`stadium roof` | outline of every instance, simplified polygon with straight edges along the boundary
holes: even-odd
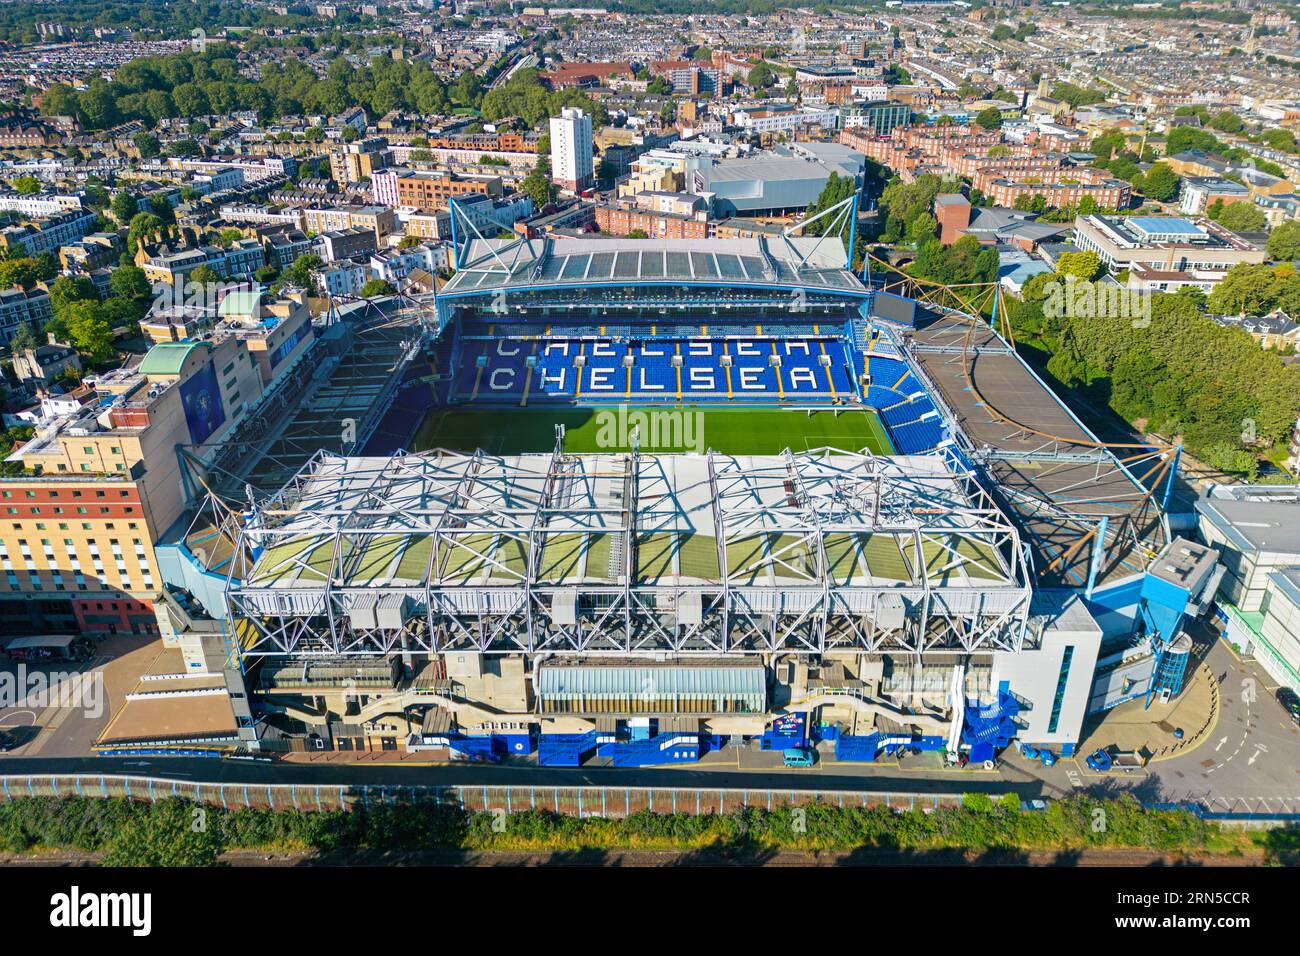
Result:
[[[1021,640],[1031,590],[1017,532],[969,474],[942,455],[884,458],[824,449],[814,452],[765,456],[595,454],[466,455],[442,451],[390,458],[318,456],[245,528],[226,592],[234,615],[263,630],[263,653],[301,653],[301,628],[284,621],[329,615],[333,623],[317,638],[340,654],[413,628],[431,647],[526,648],[589,649],[594,631],[602,633],[603,649],[715,651],[738,648],[755,652],[780,646],[808,653],[835,646],[869,649],[888,639],[913,649],[973,649],[988,640],[1008,647]],[[732,620],[752,620],[747,629],[716,625],[724,605]],[[676,631],[658,622],[664,614],[678,616]],[[516,619],[523,607],[531,607],[532,627]],[[785,620],[779,635],[766,632],[773,620]],[[836,615],[839,625],[817,623]]]
[[[457,272],[441,291],[441,297],[579,285],[678,285],[682,283],[812,289],[864,295],[868,293],[856,275],[846,268],[846,249],[837,237],[795,237],[773,236],[764,238],[685,240],[591,238],[569,239],[495,240],[475,239],[469,243]]]
[[[762,698],[766,692],[766,676],[762,665],[722,664],[711,666],[690,665],[616,666],[593,664],[583,665],[542,666],[537,672],[536,693],[542,696],[571,695],[622,695],[643,693],[651,686],[657,695],[751,695]]]
[[[981,462],[1023,531],[1036,557],[1036,572],[1042,585],[1073,587],[1087,585],[1096,550],[1084,535],[1102,533],[1106,544],[1104,560],[1094,569],[1100,585],[1144,570],[1166,541],[1160,495],[1172,464],[1172,455],[1157,447],[1122,447],[1117,452],[1103,445],[994,330],[960,313],[929,307],[919,310],[909,350],[931,385],[932,397],[943,404],[969,443],[969,453]]]

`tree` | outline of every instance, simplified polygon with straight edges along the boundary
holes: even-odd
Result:
[[[143,131],[133,136],[133,142],[139,152],[141,157],[146,159],[159,156],[161,152],[160,142],[157,136],[147,131]]]
[[[1225,204],[1216,220],[1224,227],[1235,232],[1255,232],[1263,230],[1266,226],[1267,220],[1266,216],[1262,209],[1252,203],[1243,201]]]
[[[41,182],[36,177],[29,175],[22,175],[13,180],[11,184],[17,193],[21,195],[34,195],[39,193],[42,188]]]
[[[977,114],[975,118],[976,124],[987,130],[996,130],[1001,126],[1002,120],[1002,113],[1000,109],[996,107],[988,107]]]
[[[1063,276],[1072,276],[1083,281],[1090,282],[1094,280],[1101,271],[1101,264],[1098,255],[1091,251],[1063,253],[1057,261],[1057,274]]]
[[[128,191],[122,190],[114,194],[110,205],[110,209],[115,219],[121,224],[129,224],[139,211],[138,202]]]
[[[1208,125],[1212,128],[1228,134],[1237,134],[1241,132],[1245,125],[1241,117],[1230,111],[1225,110],[1218,113],[1211,118]]]
[[[770,67],[765,62],[761,62],[751,68],[747,76],[747,83],[751,88],[758,89],[768,87],[774,83],[775,77]]]
[[[37,282],[41,280],[41,274],[39,266],[35,259],[30,257],[23,257],[0,260],[0,289],[7,289],[17,287],[29,289]]]
[[[302,288],[310,288],[312,281],[312,273],[322,268],[324,263],[316,253],[306,253],[299,256],[290,267],[284,270],[281,276],[282,280]]]
[[[221,282],[222,278],[220,274],[212,267],[206,264],[200,265],[190,272],[188,277],[190,282],[203,285],[213,285]]]
[[[909,243],[919,246],[935,238],[937,230],[937,220],[929,213],[915,217],[907,226],[906,238]]]
[[[805,209],[804,222],[812,220],[819,214],[842,202],[852,196],[856,185],[853,177],[839,175],[836,171],[832,171],[817,199]],[[830,213],[804,227],[805,234],[814,236],[827,235],[845,211],[839,213]],[[846,248],[849,243],[850,216],[844,215],[839,235]]]
[[[85,302],[98,304],[99,298],[98,291],[92,280],[83,276],[61,276],[50,286],[49,295],[52,311],[66,322],[68,312],[74,305]]]
[[[391,283],[382,279],[374,278],[367,281],[362,287],[360,292],[361,297],[366,298],[396,294],[396,290]]]
[[[1295,277],[1294,269],[1289,270],[1289,275],[1280,274],[1283,267],[1273,268],[1266,264],[1252,264],[1242,263],[1232,267],[1214,287],[1207,300],[1207,309],[1218,314],[1251,315],[1264,315],[1277,306],[1280,295],[1285,291],[1289,280]]]
[[[1160,202],[1166,202],[1172,200],[1178,192],[1180,180],[1176,173],[1165,163],[1157,163],[1152,166],[1143,179],[1142,191],[1147,198]]]
[[[129,222],[126,250],[128,254],[134,255],[138,245],[147,237],[154,237],[162,230],[163,226],[162,220],[154,214],[141,212],[132,217]]]
[[[540,165],[520,182],[519,189],[531,198],[539,210],[552,200],[555,192],[555,187]]]
[[[116,297],[131,299],[145,299],[151,295],[152,289],[142,269],[134,265],[126,265],[115,269],[111,274],[109,280],[109,288],[112,295]]]
[[[111,327],[98,302],[80,301],[68,306],[62,318],[73,345],[80,352],[97,361],[106,359],[113,354],[113,336]]]
[[[10,339],[9,345],[13,355],[29,349],[37,348],[41,343],[28,323],[24,322],[18,325]]]
[[[992,247],[984,248],[976,237],[966,234],[950,247],[946,247],[937,239],[929,239],[918,250],[916,260],[905,270],[912,275],[950,285],[991,282],[996,278],[999,257],[996,249]]]
[[[1266,246],[1267,254],[1274,260],[1281,262],[1293,262],[1300,259],[1300,220],[1290,220],[1273,229],[1268,238]]]

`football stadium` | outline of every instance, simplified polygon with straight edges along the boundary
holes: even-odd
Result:
[[[486,239],[462,226],[453,275],[438,292],[346,306],[334,321],[347,343],[283,432],[249,438],[222,468],[195,469],[196,509],[176,553],[203,564],[188,588],[220,620],[247,746],[430,750],[457,758],[623,766],[696,762],[712,750],[746,744],[779,751],[821,743],[837,760],[860,762],[905,749],[983,763],[1014,740],[1071,753],[1087,715],[1133,697],[1177,694],[1182,683],[1180,625],[1200,586],[1176,570],[1185,551],[1163,512],[1177,463],[1176,449],[1104,445],[1069,410],[985,317],[956,308],[936,290],[857,274],[837,233],[720,240],[613,239],[600,236]]]

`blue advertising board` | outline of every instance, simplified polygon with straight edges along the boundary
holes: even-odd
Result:
[[[206,441],[225,421],[225,414],[218,386],[217,374],[210,359],[201,369],[180,385],[181,397],[191,440],[196,444]]]

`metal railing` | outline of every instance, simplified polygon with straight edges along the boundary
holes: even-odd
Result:
[[[537,810],[578,817],[622,818],[641,811],[697,815],[732,812],[744,808],[772,810],[785,806],[819,805],[843,808],[885,808],[900,811],[930,812],[963,805],[963,793],[936,793],[718,788],[525,785],[346,785],[219,783],[112,774],[0,775],[0,801],[44,797],[156,801],[176,797],[230,809],[329,811],[386,806],[432,804],[459,807],[470,812],[514,812]],[[1143,804],[1150,810],[1186,810],[1205,820],[1228,825],[1261,826],[1298,823],[1300,814],[1259,801],[1255,806],[1244,800],[1194,801]],[[988,794],[997,803],[1004,795]]]
[[[639,812],[702,814],[731,812],[743,808],[773,809],[816,804],[839,807],[885,807],[893,809],[930,811],[962,805],[963,795],[881,792],[720,788],[525,785],[438,786],[370,785],[351,786],[298,784],[215,783],[129,775],[98,774],[0,775],[0,798],[11,800],[32,797],[105,799],[114,798],[154,801],[177,797],[226,808],[320,811],[398,805],[439,804],[476,812],[540,810],[571,816],[620,818]]]

